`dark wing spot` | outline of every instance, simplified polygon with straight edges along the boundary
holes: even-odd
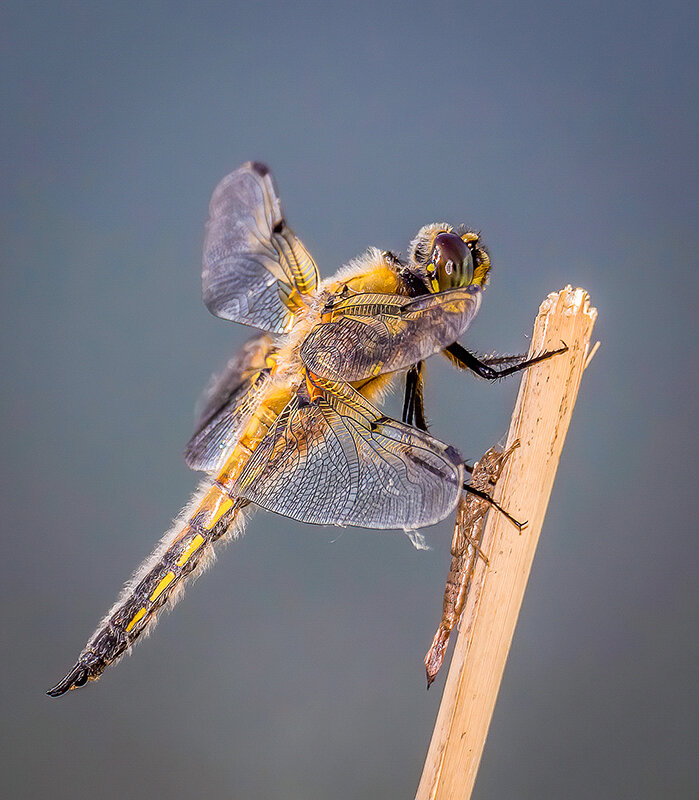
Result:
[[[256,161],[252,163],[252,168],[256,173],[262,177],[266,176],[270,171],[268,167],[264,163]]]

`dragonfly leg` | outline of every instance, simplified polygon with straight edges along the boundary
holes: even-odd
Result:
[[[547,351],[536,356],[529,358],[522,356],[510,356],[488,359],[480,359],[457,342],[444,349],[447,356],[459,369],[467,369],[488,380],[496,380],[521,371],[554,356],[567,352],[568,349],[564,342],[562,347],[552,351]],[[500,368],[491,365],[504,364],[511,364]]]
[[[425,415],[423,390],[424,388],[424,381],[423,362],[419,361],[415,365],[411,366],[406,374],[404,401],[402,420],[405,424],[413,425],[423,431],[427,431],[428,427]]]
[[[497,503],[488,493],[472,486],[468,483],[464,483],[463,487],[466,492],[480,498],[488,503],[501,513],[507,519],[521,532],[528,525],[527,521],[521,522],[517,520]]]

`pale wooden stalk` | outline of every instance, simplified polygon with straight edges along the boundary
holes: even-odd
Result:
[[[500,514],[490,511],[482,543],[490,565],[479,559],[460,629],[416,800],[458,800],[471,795],[512,638],[563,446],[584,369],[591,359],[590,338],[597,313],[590,305],[588,293],[568,286],[561,292],[551,294],[541,306],[534,327],[530,354],[558,348],[565,342],[570,350],[524,372],[510,427],[506,448],[519,441],[496,488],[495,497],[516,519],[529,521],[522,534]]]

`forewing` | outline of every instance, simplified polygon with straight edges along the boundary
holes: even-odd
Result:
[[[314,292],[318,282],[317,267],[308,252],[285,222],[273,178],[268,168],[257,162],[249,162],[224,178],[215,189],[211,200],[204,246],[202,279],[204,303],[217,316],[276,333],[287,331],[293,322],[294,311],[303,306],[304,297]]]
[[[287,406],[249,460],[235,488],[236,494],[274,512],[308,523],[346,525],[377,529],[414,529],[437,523],[455,508],[461,489],[464,473],[457,451],[425,433],[382,416],[362,398],[360,408],[351,401],[327,394],[310,403],[297,397]]]
[[[247,342],[212,382],[205,392],[199,405],[195,432],[186,446],[184,455],[187,464],[193,469],[209,472],[216,471],[224,460],[226,455],[236,442],[239,432],[252,410],[257,394],[268,377],[266,359],[273,348],[273,340],[267,335],[262,335]]]
[[[301,356],[307,368],[316,375],[354,381],[401,369],[416,363],[441,350],[455,341],[466,329],[478,311],[482,290],[481,286],[473,285],[415,298],[386,294],[357,294],[333,304],[330,320],[317,325],[305,340],[301,350]]]

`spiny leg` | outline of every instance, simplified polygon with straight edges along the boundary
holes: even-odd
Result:
[[[566,352],[568,348],[565,344],[559,349],[546,352],[530,358],[524,355],[513,355],[499,356],[480,359],[457,342],[444,349],[444,355],[460,369],[469,369],[485,379],[494,380],[514,374],[556,355]],[[428,430],[424,406],[424,362],[420,361],[408,369],[406,373],[402,422],[412,425],[424,431]]]
[[[494,508],[516,527],[521,533],[528,523],[518,521],[495,501],[492,495],[504,465],[514,450],[520,446],[520,441],[516,440],[507,451],[502,451],[496,448],[490,448],[474,467],[470,469],[466,464],[462,465],[471,475],[471,479],[463,484],[463,488],[466,493],[479,498]]]
[[[229,531],[244,501],[234,500],[223,494],[217,486],[213,486],[190,509],[181,524],[176,524],[138,571],[135,578],[127,584],[115,606],[111,609],[81,653],[76,664],[58,684],[46,693],[54,698],[98,678],[105,669],[127,651],[143,633],[153,628],[159,611],[167,604],[171,605],[184,587],[186,580],[199,572],[211,560],[214,544]]]
[[[404,401],[402,420],[405,424],[413,425],[418,428],[424,431],[428,431],[428,426],[426,420],[424,406],[424,383],[423,362],[419,361],[415,365],[411,366],[406,374]]]
[[[481,359],[466,349],[460,343],[456,342],[446,348],[444,352],[452,363],[461,369],[467,369],[488,380],[496,380],[521,371],[554,356],[567,352],[567,346],[564,342],[562,347],[553,351],[548,351],[530,358],[523,356],[509,356]],[[496,369],[493,365],[511,364],[500,369]]]
[[[493,507],[499,512],[521,532],[527,526],[527,522],[520,522],[517,520],[497,503],[487,492],[480,490],[465,482],[463,488],[465,492],[481,499]]]

